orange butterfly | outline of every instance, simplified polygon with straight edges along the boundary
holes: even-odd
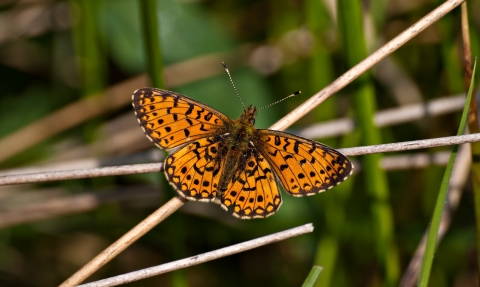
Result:
[[[287,192],[294,196],[312,195],[331,188],[345,180],[353,172],[353,165],[345,156],[330,147],[314,141],[283,132],[264,129],[256,129],[254,126],[257,109],[251,106],[247,108],[238,120],[233,120],[216,110],[204,104],[177,93],[155,88],[143,88],[135,91],[132,98],[134,110],[140,125],[149,139],[161,149],[172,149],[172,153],[165,159],[164,168],[167,179],[182,197],[192,201],[215,202],[226,210],[233,206],[233,215],[242,219],[263,218],[274,214],[283,203],[277,182],[279,179]]]

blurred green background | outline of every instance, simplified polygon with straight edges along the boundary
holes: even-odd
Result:
[[[220,62],[226,61],[244,103],[262,107],[301,89],[302,94],[259,112],[256,127],[266,128],[443,2],[438,0],[370,1],[289,0],[263,1],[164,0],[158,1],[120,0],[23,1],[2,0],[0,6],[0,174],[83,168],[159,161],[164,154],[150,143],[138,126],[130,102],[134,89],[152,85],[173,90],[205,103],[233,118],[238,118],[243,109]],[[316,286],[398,286],[401,279],[430,221],[445,165],[434,160],[438,155],[451,149],[446,147],[398,154],[422,155],[433,163],[420,167],[379,167],[392,154],[353,158],[359,171],[343,184],[325,193],[307,198],[294,198],[284,193],[284,204],[275,215],[266,219],[243,221],[232,217],[214,204],[189,202],[88,279],[92,281],[191,256],[311,222],[315,228],[313,233],[178,271],[146,279],[127,286],[300,286],[314,264],[324,267]],[[0,286],[54,286],[62,282],[102,250],[175,195],[162,174],[145,174],[0,187]],[[335,148],[450,136],[456,133],[461,108],[438,115],[433,114],[377,128],[372,122],[376,111],[410,106],[442,98],[451,99],[465,91],[459,9],[457,8],[292,126],[291,131],[320,141]],[[438,248],[429,286],[476,286],[475,224],[471,190],[468,183],[460,187],[463,193],[449,230]],[[473,56],[479,55],[480,0],[471,0],[469,4]],[[356,127],[345,134],[318,131],[322,124],[339,118],[351,118]],[[158,26],[152,27],[152,16],[158,20]]]

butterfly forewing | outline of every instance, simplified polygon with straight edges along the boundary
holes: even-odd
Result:
[[[276,173],[286,191],[295,196],[312,195],[331,188],[343,181],[352,173],[353,167],[351,163],[344,155],[333,149],[317,142],[286,133],[270,130],[258,130],[258,139],[255,144],[259,150],[266,158]]]
[[[161,148],[168,149],[173,148],[191,141],[201,138],[214,135],[221,134],[227,125],[231,120],[227,117],[214,109],[206,105],[176,93],[164,90],[152,88],[142,88],[134,92],[132,99],[133,106],[138,121],[149,139]]]

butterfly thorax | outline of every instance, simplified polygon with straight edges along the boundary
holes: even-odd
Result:
[[[230,132],[232,140],[237,144],[241,142],[242,143],[248,144],[252,139],[255,135],[256,130],[254,126],[256,113],[257,111],[255,107],[249,106],[240,117],[239,119],[234,121]]]
[[[233,121],[225,141],[225,150],[223,154],[225,155],[224,166],[222,175],[220,176],[219,185],[219,194],[223,193],[231,180],[234,178],[236,171],[242,170],[246,160],[249,156],[253,147],[251,142],[256,137],[256,130],[254,127],[256,113],[257,111],[255,107],[249,106],[240,117],[238,120]]]

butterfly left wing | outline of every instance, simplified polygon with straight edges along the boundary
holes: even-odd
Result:
[[[320,143],[283,132],[271,130],[258,130],[258,137],[254,143],[257,148],[268,161],[272,167],[287,192],[294,196],[312,195],[324,191],[333,187],[342,182],[350,176],[353,170],[353,165],[347,158],[339,152],[327,146]]]
[[[278,187],[276,179],[270,165],[264,157],[252,146],[252,147],[245,152],[237,164],[235,170],[235,175],[229,183],[225,192],[214,201],[226,210],[233,205],[233,216],[243,219],[262,218],[267,217],[275,213],[281,205],[282,201],[280,191]]]
[[[165,90],[153,88],[141,88],[134,92],[132,98],[132,102],[137,119],[140,125],[149,139],[160,148],[165,149],[171,149],[196,139],[224,133],[231,120],[226,116],[214,109],[204,104],[177,93]]]
[[[168,156],[165,160],[165,173],[169,182],[177,191],[181,196],[190,200],[208,202],[212,201],[216,198],[219,178],[223,168],[222,164],[221,145],[221,136],[214,136],[200,139],[187,144]]]

